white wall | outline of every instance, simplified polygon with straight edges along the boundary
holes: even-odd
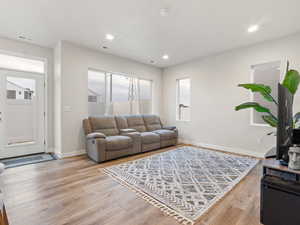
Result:
[[[291,63],[291,67],[300,71],[300,34],[299,34],[282,39],[268,42],[245,48],[230,51],[217,55],[211,56],[168,68],[164,69],[163,76],[163,118],[171,125],[177,125],[180,130],[179,132],[182,139],[190,143],[201,143],[205,146],[215,147],[225,150],[232,151],[261,156],[273,146],[275,146],[275,138],[264,138],[260,143],[260,139],[272,128],[253,126],[250,125],[250,110],[235,112],[234,109],[235,106],[246,101],[250,101],[249,91],[236,87],[240,83],[245,83],[250,82],[250,66],[256,64],[274,61],[281,59],[289,59]],[[192,96],[191,103],[192,111],[191,115],[192,117],[191,122],[177,122],[175,113],[176,101],[176,79],[189,76],[192,80]],[[295,100],[295,112],[300,111],[300,91]]]
[[[87,98],[88,94],[87,79],[88,78],[87,73],[89,68],[100,70],[130,74],[139,77],[153,80],[153,112],[159,114],[161,113],[161,86],[162,78],[161,76],[162,70],[157,68],[119,57],[106,54],[72,44],[68,42],[62,41],[60,47],[61,59],[61,73],[54,85],[61,85],[61,103],[56,101],[55,104],[61,105],[61,148],[55,150],[63,156],[67,156],[75,154],[81,151],[85,148],[84,143],[84,137],[82,127],[82,120],[88,116],[88,105]],[[59,123],[57,120],[55,123]]]
[[[153,80],[154,84],[153,108],[155,113],[163,115],[164,121],[171,125],[175,124],[179,127],[181,138],[191,143],[204,143],[225,149],[260,155],[274,145],[274,139],[264,138],[262,142],[258,142],[271,128],[250,126],[250,111],[234,112],[234,106],[250,99],[248,91],[237,87],[237,83],[250,82],[250,66],[256,64],[287,58],[291,61],[291,67],[300,70],[300,34],[279,40],[272,41],[249,47],[226,52],[218,55],[211,56],[165,69],[162,77],[160,69],[130,60],[88,49],[63,41],[58,44],[54,50],[55,63],[53,57],[53,49],[38,46],[22,42],[0,38],[0,50],[35,57],[46,58],[48,63],[48,148],[54,147],[54,133],[55,135],[55,150],[64,155],[70,155],[84,149],[84,140],[81,125],[83,118],[87,117],[87,72],[88,68],[129,74]],[[175,121],[176,93],[176,78],[190,76],[192,80],[192,122],[179,122]],[[300,111],[300,95],[296,99],[296,111]],[[53,76],[53,62],[55,65],[55,76]]]
[[[52,96],[53,92],[53,50],[49,48],[42,47],[35,45],[23,42],[8,39],[4,38],[0,38],[0,52],[5,52],[22,56],[26,57],[36,57],[48,60],[47,61],[47,74],[48,78],[47,82],[48,86],[48,101],[47,110],[48,108],[47,117],[48,126],[47,133],[48,138],[47,143],[48,147],[48,151],[52,151],[54,145],[53,128],[53,100]]]

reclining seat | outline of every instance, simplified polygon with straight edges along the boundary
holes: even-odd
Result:
[[[173,126],[165,127],[163,126],[159,117],[155,115],[143,115],[143,118],[148,132],[149,131],[158,134],[160,137],[160,147],[165,147],[178,144],[177,143],[178,135],[178,131],[175,126],[174,128]]]
[[[84,130],[86,135],[87,151],[88,156],[93,160],[97,162],[102,162],[108,160],[117,158],[128,155],[134,154],[140,152],[140,142],[136,140],[136,135],[120,135],[119,131],[117,127],[116,121],[114,116],[101,116],[97,117],[90,117],[84,120],[83,123]]]
[[[125,116],[117,116],[116,118],[119,130],[120,129],[128,129],[132,131],[136,131],[140,133],[141,139],[141,150],[142,152],[146,152],[152,150],[161,148],[160,147],[160,137],[158,134],[151,132],[147,132],[147,130],[142,116],[140,115],[127,115]]]

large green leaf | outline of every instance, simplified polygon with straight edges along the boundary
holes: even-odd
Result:
[[[295,94],[298,88],[298,86],[300,82],[300,76],[298,71],[294,70],[289,70],[286,74],[282,85],[288,89],[293,95]]]
[[[264,115],[263,114],[262,119],[271,126],[273,127],[277,127],[278,122],[279,121],[272,116],[270,115]]]
[[[263,84],[247,83],[245,84],[240,84],[237,86],[242,87],[251,90],[253,92],[257,92],[261,94],[267,101],[273,102],[277,103],[276,102],[272,96],[271,93],[271,87]]]
[[[252,108],[253,108],[258,112],[270,113],[270,110],[268,108],[264,107],[259,104],[255,102],[247,102],[242,104],[241,104],[235,107],[235,110],[238,111],[243,109]]]

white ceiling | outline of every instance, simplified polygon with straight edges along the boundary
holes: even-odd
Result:
[[[300,31],[300,0],[295,0],[2,0],[0,7],[0,36],[16,39],[19,35],[23,35],[33,40],[31,42],[43,46],[54,47],[59,40],[66,40],[89,47],[149,64],[150,60],[154,60],[157,67],[164,67],[181,63],[199,57],[267,40],[273,39]],[[106,50],[101,49],[106,32],[115,35],[115,40],[110,43],[104,43],[110,48]],[[252,24],[259,24],[261,28],[257,33],[247,34],[247,28]],[[165,17],[160,16],[161,8],[169,8],[169,15]],[[171,57],[165,61],[160,58],[163,54],[167,54]]]

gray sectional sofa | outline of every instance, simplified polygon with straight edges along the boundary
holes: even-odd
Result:
[[[177,144],[178,134],[176,127],[165,127],[163,126],[159,117],[155,115],[125,115],[123,116],[109,116],[89,117],[88,119],[84,119],[83,126],[86,137],[86,147],[88,156],[93,160],[97,162],[101,162],[121,157],[149,151]]]

